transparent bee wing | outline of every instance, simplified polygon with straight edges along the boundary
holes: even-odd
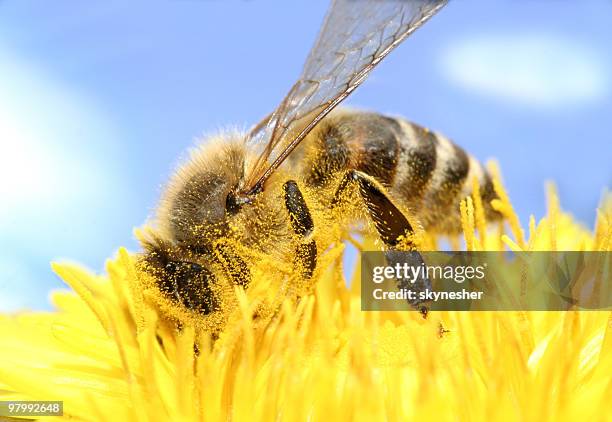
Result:
[[[250,194],[261,191],[264,182],[324,116],[349,95],[381,60],[415,30],[446,4],[447,0],[333,0],[316,42],[307,59],[300,77],[276,110],[269,115],[250,132],[247,139],[247,147],[255,152],[256,159],[247,165],[245,182],[241,189],[241,193]]]

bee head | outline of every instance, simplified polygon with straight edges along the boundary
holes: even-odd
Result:
[[[243,142],[229,142],[227,138],[217,141],[210,142],[192,152],[190,159],[180,167],[171,180],[162,199],[162,204],[158,218],[160,226],[177,242],[195,245],[205,243],[213,236],[220,236],[226,232],[231,216],[237,213],[243,204],[235,197],[234,193],[244,174],[245,151]]]

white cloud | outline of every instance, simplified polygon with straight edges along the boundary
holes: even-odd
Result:
[[[440,62],[442,72],[454,83],[472,92],[523,105],[542,108],[553,108],[575,106],[598,102],[608,95],[610,86],[609,71],[599,55],[590,46],[574,41],[550,35],[533,33],[535,34],[490,35],[484,34],[475,38],[457,41],[444,50]]]

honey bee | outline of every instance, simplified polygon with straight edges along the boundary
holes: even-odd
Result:
[[[317,269],[318,256],[330,245],[321,238],[331,224],[348,224],[362,217],[370,220],[384,245],[387,260],[392,263],[396,258],[396,251],[415,248],[410,239],[417,227],[442,233],[456,233],[460,227],[458,201],[470,194],[473,177],[478,179],[485,205],[495,197],[490,176],[477,161],[445,137],[401,118],[335,107],[362,83],[374,67],[406,38],[444,6],[446,0],[333,0],[317,40],[306,61],[301,75],[277,109],[247,133],[224,133],[209,139],[196,149],[171,178],[161,198],[154,229],[141,239],[143,250],[142,261],[148,272],[155,276],[157,287],[170,301],[196,314],[209,315],[222,309],[221,291],[228,286],[250,287],[252,267],[260,256],[273,256],[280,261],[291,262],[300,279],[309,280]],[[429,280],[423,279],[411,288],[422,289],[431,288]],[[326,216],[317,227],[312,209]],[[487,214],[493,219],[496,213],[487,205]]]

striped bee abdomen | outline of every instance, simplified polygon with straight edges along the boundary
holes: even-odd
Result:
[[[334,174],[351,169],[359,170],[374,177],[385,186],[394,200],[409,208],[425,229],[446,233],[458,232],[460,228],[459,201],[472,193],[473,178],[478,180],[487,218],[492,221],[500,216],[490,207],[490,201],[496,197],[490,176],[480,163],[461,148],[443,136],[400,118],[393,118],[373,113],[349,111],[344,111],[331,116],[323,122],[316,136],[318,144],[314,149],[315,153],[308,162],[307,182],[312,185],[321,185],[334,178]]]

